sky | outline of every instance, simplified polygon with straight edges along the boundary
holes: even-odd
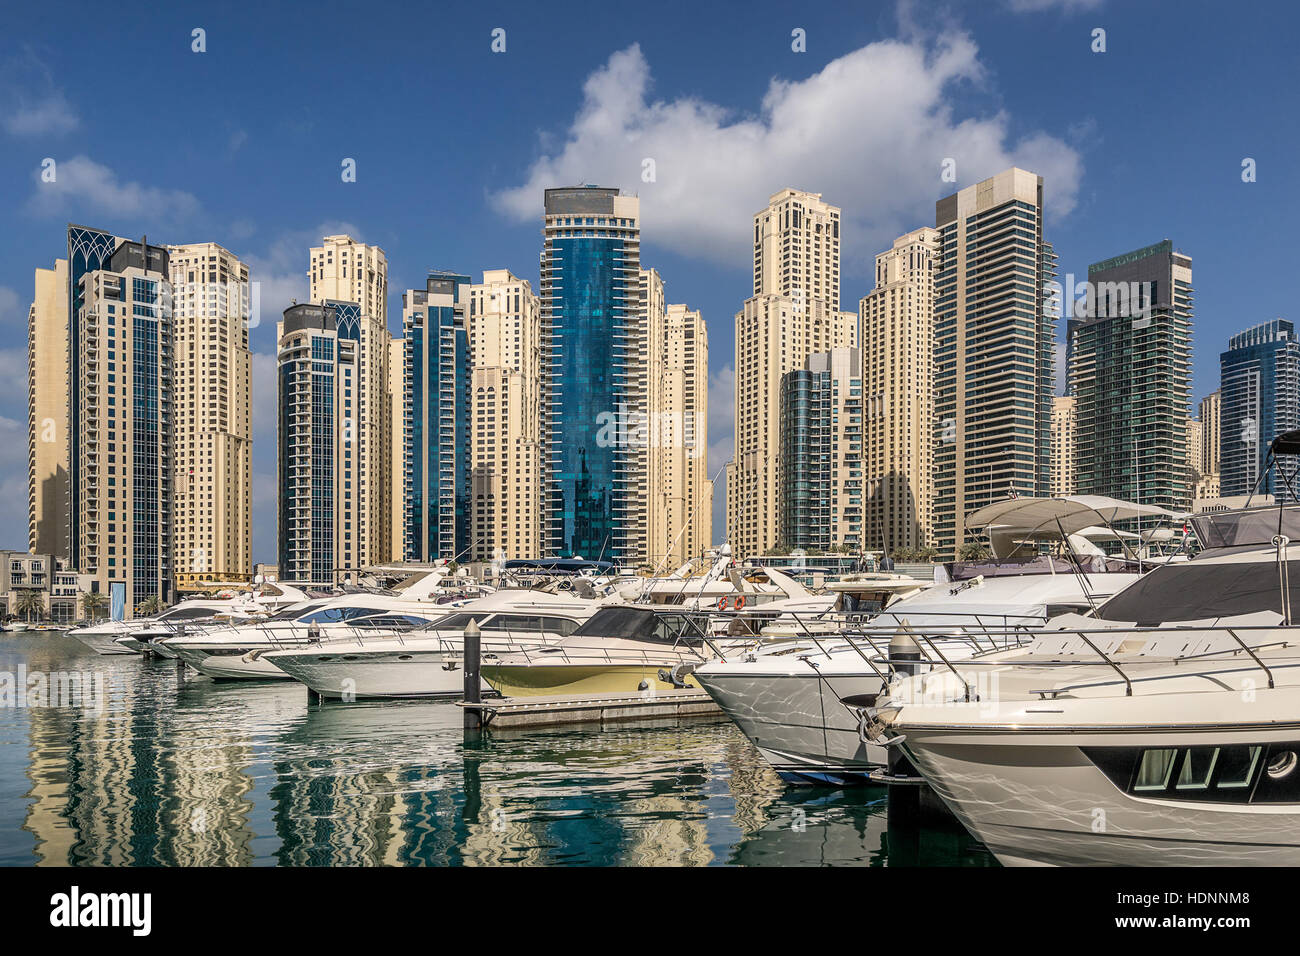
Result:
[[[246,261],[260,287],[261,314],[254,318],[253,560],[275,562],[274,320],[294,299],[305,300],[308,249],[324,235],[343,232],[383,248],[389,260],[389,327],[400,331],[401,294],[435,268],[471,274],[506,267],[537,286],[543,188],[586,183],[620,187],[642,198],[642,264],[663,274],[668,299],[703,311],[710,342],[710,474],[731,457],[734,314],[752,290],[751,216],[784,186],[812,190],[843,209],[841,308],[852,310],[873,285],[874,257],[905,231],[933,223],[934,201],[1014,164],[1045,176],[1047,236],[1058,252],[1060,277],[1086,278],[1087,264],[1168,238],[1194,261],[1194,400],[1218,387],[1218,357],[1231,333],[1291,313],[1289,286],[1300,201],[1293,163],[1300,150],[1296,6],[1291,3],[1115,0],[1005,0],[836,4],[676,3],[421,4],[320,2],[192,5],[10,4],[0,45],[0,535],[0,548],[26,547],[26,326],[35,270],[65,255],[68,221],[162,243],[217,241]],[[715,540],[722,540],[725,495],[720,481],[715,498]],[[340,175],[347,159],[355,161],[355,183]],[[53,159],[54,183],[41,179]]]

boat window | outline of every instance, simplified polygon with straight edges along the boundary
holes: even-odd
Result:
[[[624,607],[601,608],[575,631],[573,636],[612,636],[633,638],[649,636],[656,626],[656,615],[646,607]]]
[[[493,624],[494,629],[515,632],[539,633],[543,630],[541,617],[522,615],[503,614],[494,619]]]
[[[1185,753],[1176,785],[1177,790],[1208,790],[1219,752],[1218,748],[1209,747],[1189,748]]]
[[[493,615],[489,613],[458,613],[445,616],[433,622],[430,627],[440,630],[463,630],[472,621],[476,622],[482,629],[488,621],[493,619]]]
[[[1163,750],[1148,750],[1143,755],[1134,786],[1134,791],[1162,791],[1166,789],[1177,752],[1174,748]]]
[[[213,608],[181,608],[177,607],[159,615],[159,620],[177,621],[182,620],[195,620],[214,616],[216,612]]]
[[[367,608],[346,606],[344,607],[327,607],[300,617],[296,619],[303,623],[335,623],[343,621],[349,621],[359,618],[384,613],[382,608]]]
[[[315,609],[322,607],[327,601],[321,600],[304,604],[300,603],[293,605],[270,616],[268,620],[274,621],[285,620],[299,620],[301,615],[309,613]]]
[[[568,619],[555,617],[545,617],[543,620],[543,630],[548,633],[558,634],[562,636],[568,636],[576,631],[578,623]]]
[[[1083,748],[1084,754],[1120,789],[1139,797],[1229,803],[1272,804],[1300,804],[1300,743],[1288,742],[1266,745],[1234,745],[1152,749],[1134,748]]]
[[[1112,597],[1099,608],[1097,617],[1104,620],[1134,622],[1141,626],[1156,626],[1163,623],[1210,619],[1266,611],[1282,612],[1277,564],[1270,559],[1237,563],[1210,563],[1194,561],[1160,566]],[[1292,606],[1300,606],[1300,561],[1289,561]]]

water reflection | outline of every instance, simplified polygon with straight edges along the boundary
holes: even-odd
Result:
[[[0,671],[103,669],[109,694],[100,713],[71,709],[0,709],[0,863],[99,865],[885,865],[889,862],[986,866],[992,860],[958,829],[927,829],[890,844],[882,791],[788,789],[769,771],[745,738],[728,722],[652,725],[610,731],[491,732],[466,739],[459,709],[446,703],[416,702],[314,705],[299,684],[217,684],[168,662],[94,655],[69,638],[8,635],[0,644]]]

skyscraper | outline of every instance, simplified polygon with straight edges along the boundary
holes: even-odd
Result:
[[[475,560],[530,559],[542,557],[542,425],[541,306],[529,283],[504,269],[484,271],[481,283],[467,287],[470,377],[468,414],[472,423],[469,456],[471,516],[471,555]]]
[[[391,473],[392,428],[388,365],[392,339],[387,327],[387,260],[382,248],[358,242],[346,235],[325,236],[321,246],[311,248],[308,277],[311,303],[335,303],[339,338],[355,342],[355,360],[342,368],[353,380],[343,384],[340,426],[347,439],[339,463],[343,492],[342,535],[336,566],[350,571],[389,561],[393,549],[391,520],[394,477]]]
[[[470,544],[470,350],[466,314],[467,291],[472,279],[465,275],[437,271],[428,273],[425,289],[408,290],[403,296],[404,390],[404,556],[408,561],[465,560]]]
[[[876,256],[875,288],[860,301],[863,408],[863,477],[865,484],[865,545],[891,554],[899,549],[914,551],[930,546],[934,492],[932,423],[934,419],[934,310],[939,231],[926,226],[897,238],[890,249]]]
[[[251,359],[248,336],[250,289],[248,266],[215,242],[168,247],[173,298],[175,354],[175,563],[178,588],[184,589],[203,581],[251,580]]]
[[[70,359],[68,261],[60,258],[52,269],[37,269],[35,273],[35,296],[29,311],[28,346],[28,505],[30,551],[64,557],[68,555],[69,451],[69,369]]]
[[[1261,477],[1269,444],[1280,434],[1300,427],[1300,340],[1291,321],[1279,318],[1253,327],[1233,336],[1220,358],[1221,386],[1220,480],[1221,494],[1225,497],[1248,494],[1255,490],[1289,500],[1294,498],[1275,471],[1257,485]],[[1296,460],[1289,455],[1278,462],[1295,487]]]
[[[1045,494],[1049,486],[1050,429],[1055,321],[1045,307],[1047,285],[1055,277],[1055,253],[1043,237],[1043,179],[1030,171],[1012,168],[936,202],[936,227],[940,234],[935,293],[935,544],[943,555],[953,555],[966,541],[965,515],[979,507],[1012,494]]]
[[[1205,476],[1219,475],[1221,469],[1220,460],[1221,425],[1221,392],[1217,390],[1203,398],[1199,405],[1199,417],[1202,429],[1202,459],[1198,470]]]
[[[656,337],[660,354],[657,370],[661,378],[655,397],[655,414],[649,424],[648,442],[650,493],[646,510],[649,530],[648,561],[653,566],[671,569],[701,555],[712,546],[712,484],[707,473],[708,423],[708,332],[700,313],[682,304],[667,304],[662,315],[663,329]]]
[[[1071,386],[1077,401],[1078,430],[1077,467],[1079,493],[1104,495],[1181,511],[1190,506],[1193,489],[1188,482],[1186,425],[1188,416],[1193,300],[1191,259],[1175,251],[1169,239],[1089,266],[1085,316],[1069,323],[1072,345]]]
[[[287,309],[277,328],[278,445],[278,570],[281,581],[328,586],[337,582],[344,521],[348,523],[349,541],[354,544],[349,510],[355,503],[351,478],[346,489],[340,479],[342,458],[346,443],[343,424],[352,412],[343,405],[343,393],[354,388],[357,377],[357,344],[355,338],[340,335],[338,311],[333,305],[296,304]]]
[[[780,516],[780,542],[785,548],[819,552],[845,546],[859,550],[863,545],[863,397],[860,350],[853,348],[837,348],[808,356],[805,369],[789,371],[782,378],[780,390],[780,486],[777,512]]]
[[[772,195],[767,207],[754,215],[755,293],[735,316],[735,455],[727,470],[727,529],[733,552],[742,557],[769,553],[778,542],[782,520],[779,510],[781,434],[780,430],[781,378],[788,372],[805,368],[810,354],[857,346],[858,314],[839,312],[840,209],[822,202],[820,194],[787,189]]]
[[[1071,395],[1053,397],[1051,428],[1051,480],[1049,493],[1054,496],[1076,495],[1077,489],[1076,461],[1077,457],[1076,438],[1077,422],[1075,397]]]
[[[77,423],[70,455],[76,457],[75,478],[70,485],[76,567],[93,578],[99,592],[110,593],[121,585],[126,608],[134,610],[152,599],[170,603],[173,592],[173,319],[167,249],[142,242],[120,241],[108,257],[80,259],[72,302],[76,305],[70,408]]]
[[[544,508],[543,549],[549,554],[632,563],[642,560],[645,539],[644,502],[635,497],[642,481],[644,455],[629,437],[628,421],[644,400],[638,384],[644,353],[644,302],[640,260],[639,200],[616,189],[589,186],[545,190],[544,243],[540,261],[542,325]]]

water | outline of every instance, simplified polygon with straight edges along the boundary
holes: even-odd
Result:
[[[881,789],[786,788],[734,726],[721,720],[612,730],[494,731],[466,741],[459,708],[443,701],[309,705],[306,688],[293,682],[219,684],[168,661],[99,656],[62,634],[0,635],[0,674],[81,671],[103,673],[104,699],[100,713],[80,707],[0,707],[0,864],[145,865],[826,865],[993,865],[992,857],[955,825],[894,835],[892,850]]]

